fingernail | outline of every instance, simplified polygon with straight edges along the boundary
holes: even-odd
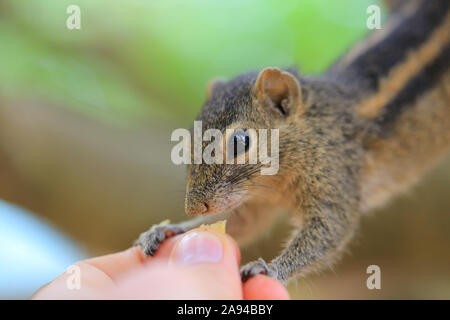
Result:
[[[223,253],[223,246],[221,241],[214,234],[207,232],[199,232],[195,231],[187,234],[181,239],[172,253],[171,260],[174,263],[178,265],[189,265],[197,263],[211,262],[216,263],[222,260]]]

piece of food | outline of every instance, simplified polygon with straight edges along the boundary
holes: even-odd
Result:
[[[170,224],[171,221],[168,219],[165,220],[159,223],[159,225],[166,225]]]
[[[157,227],[164,226],[170,224],[170,220],[169,219],[165,219],[167,220],[164,220],[161,222],[157,224],[155,224],[151,226],[151,230],[153,230]]]
[[[225,233],[226,231],[226,220],[222,220],[212,224],[203,224],[199,227],[202,228],[204,228],[205,227],[214,229],[222,233]]]

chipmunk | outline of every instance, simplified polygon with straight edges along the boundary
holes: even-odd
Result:
[[[259,173],[260,164],[231,165],[227,164],[193,164],[188,166],[188,178],[185,199],[186,215],[197,217],[187,222],[157,226],[142,234],[137,242],[146,255],[153,255],[162,241],[168,237],[225,217],[228,219],[228,232],[237,239],[249,240],[268,229],[278,216],[281,208],[290,210],[299,226],[280,255],[267,263],[261,258],[242,267],[241,274],[244,281],[257,274],[265,274],[286,283],[294,276],[316,271],[335,262],[354,234],[362,215],[392,198],[412,185],[431,167],[446,154],[450,147],[450,17],[448,0],[413,0],[397,2],[386,25],[353,48],[320,76],[301,76],[293,69],[266,68],[261,71],[242,74],[227,82],[215,81],[208,86],[206,101],[197,118],[202,121],[203,129],[214,128],[224,131],[229,128],[279,128],[279,171],[274,175],[263,175]],[[247,153],[252,148],[246,136],[234,136],[235,142],[243,143]]]

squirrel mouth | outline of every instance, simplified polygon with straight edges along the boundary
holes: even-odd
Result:
[[[231,191],[219,196],[216,196],[212,199],[207,199],[198,202],[196,201],[192,203],[188,202],[185,211],[188,216],[203,216],[215,214],[219,214],[232,211],[233,210],[240,206],[243,202],[246,191],[242,190],[243,191]]]

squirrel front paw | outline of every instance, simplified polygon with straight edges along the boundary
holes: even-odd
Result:
[[[136,240],[134,245],[140,247],[143,253],[147,256],[153,256],[159,248],[160,243],[161,243],[168,238],[185,232],[184,228],[174,224],[168,224],[164,223],[152,226],[149,230],[143,233],[139,236],[138,240]]]
[[[260,258],[258,260],[254,261],[251,262],[242,267],[240,271],[241,275],[241,278],[243,282],[247,281],[250,278],[254,276],[259,274],[263,274],[271,277],[277,279],[278,273],[275,267],[270,264],[267,264],[264,259]]]

